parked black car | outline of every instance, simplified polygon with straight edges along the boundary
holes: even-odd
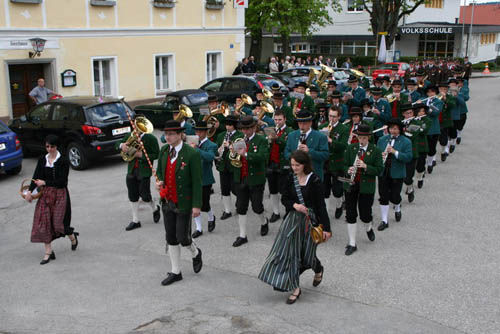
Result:
[[[206,91],[198,89],[186,89],[168,93],[163,101],[137,106],[133,110],[138,114],[143,114],[146,118],[152,122],[155,127],[159,128],[163,127],[166,121],[173,118],[173,112],[178,111],[180,103],[188,106],[193,113],[192,119],[196,120],[199,119],[200,107],[208,108],[208,95]]]
[[[280,86],[280,90],[286,95],[288,94],[288,88],[278,79],[271,75],[258,73],[246,73],[246,74],[224,77],[218,78],[208,82],[199,88],[204,90],[211,95],[216,95],[219,101],[225,101],[229,103],[235,103],[236,97],[240,97],[242,93],[250,95],[255,100],[255,92],[259,89],[265,87],[270,90],[272,85],[276,83]]]
[[[45,152],[44,138],[49,134],[59,135],[61,142],[61,148],[67,155],[72,169],[81,170],[87,168],[92,160],[105,156],[120,153],[115,147],[115,143],[121,140],[125,134],[132,130],[126,113],[126,109],[133,118],[133,112],[127,104],[121,100],[114,98],[104,98],[89,96],[81,96],[77,97],[67,97],[48,101],[33,107],[29,113],[13,120],[9,123],[10,127],[18,136],[23,146],[23,151],[36,153]]]

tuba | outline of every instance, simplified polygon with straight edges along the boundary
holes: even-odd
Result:
[[[226,117],[230,114],[230,110],[229,106],[226,102],[222,102],[218,108],[211,111],[210,114],[204,116],[203,121],[207,122],[207,125],[209,129],[207,133],[207,137],[210,138],[214,136],[216,132],[217,128],[215,126],[216,122],[218,122],[217,118],[215,116],[219,114],[221,114],[225,117]]]
[[[245,94],[241,94],[242,104],[235,108],[234,113],[236,115],[240,115],[241,113],[241,109],[246,105],[251,105],[253,104],[253,100],[252,99],[249,95]]]
[[[321,71],[319,75],[317,80],[318,84],[322,89],[324,85],[328,76],[334,73],[333,69],[328,66],[322,64],[321,67]]]
[[[308,95],[310,95],[310,87],[312,84],[314,79],[315,79],[319,76],[321,72],[313,68],[311,68],[309,72],[309,76],[306,84],[308,87],[306,90],[305,94]]]
[[[261,101],[261,110],[258,115],[258,120],[262,120],[266,113],[272,113],[274,118],[274,108],[272,104],[266,101]]]
[[[188,118],[192,118],[193,116],[193,114],[191,110],[188,106],[184,104],[180,104],[179,107],[179,112],[177,116],[173,119],[182,123],[182,121]]]
[[[124,161],[129,162],[133,160],[136,152],[140,151],[142,148],[142,142],[140,138],[141,134],[146,133],[152,133],[154,128],[152,123],[148,119],[143,116],[137,116],[133,121],[133,128],[135,129],[125,143],[129,148],[127,152],[120,151],[120,155]]]

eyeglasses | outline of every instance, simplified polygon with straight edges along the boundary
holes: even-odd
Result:
[[[49,148],[56,148],[56,145],[50,145],[48,144],[44,147]]]

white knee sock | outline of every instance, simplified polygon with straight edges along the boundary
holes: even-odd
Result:
[[[432,159],[433,162],[436,161],[436,155],[434,155],[433,154]]]
[[[171,261],[171,272],[175,274],[179,274],[180,272],[180,254],[181,250],[180,245],[168,245],[170,259]]]
[[[196,229],[201,232],[202,230],[202,228],[201,215],[200,215],[194,218],[194,220],[196,225]]]
[[[394,206],[394,211],[396,212],[400,212],[401,210],[401,204],[397,204],[395,205]]]
[[[446,151],[446,146],[440,145],[441,147],[441,154],[445,153]]]
[[[373,229],[373,223],[371,220],[369,223],[365,223],[366,230],[367,232]]]
[[[336,209],[341,208],[342,206],[343,201],[342,197],[338,197],[340,198],[335,198],[336,202]]]
[[[457,130],[457,138],[461,138],[461,133],[462,131],[461,130]]]
[[[198,249],[195,243],[193,242],[188,246],[186,246],[184,247],[190,251],[193,258],[197,256],[198,254]]]
[[[417,172],[416,175],[417,180],[419,181],[423,180],[423,177],[424,173],[422,172]]]
[[[385,222],[386,224],[388,221],[388,219],[389,205],[380,205],[381,213],[381,220]]]
[[[271,197],[272,209],[274,214],[279,215],[279,194],[271,194],[270,197]]]
[[[208,217],[208,221],[214,221],[215,218],[213,213],[212,210],[209,210],[207,213]]]
[[[247,236],[246,227],[247,215],[239,215],[238,217],[238,221],[240,232],[240,236],[241,238],[245,238]]]
[[[138,201],[136,202],[130,202],[130,204],[132,212],[132,221],[136,223],[139,222],[138,214],[139,208],[139,203]]]
[[[152,210],[153,213],[156,209],[156,207],[154,199],[153,199],[149,202],[148,203],[150,206]]]
[[[451,145],[455,146],[456,144],[456,137],[455,139],[451,139],[449,143],[449,145],[451,141]]]
[[[426,163],[427,161],[427,166],[431,166],[435,156],[427,156]]]
[[[325,198],[326,209],[328,214],[330,214],[331,207],[330,198]]]
[[[258,215],[261,222],[261,225],[265,225],[268,222],[266,217],[266,213],[265,211],[263,212],[262,213]]]
[[[407,185],[407,191],[408,193],[412,193],[414,191],[413,182],[411,185]]]
[[[229,196],[222,196],[223,205],[224,207],[224,211],[227,213],[231,213],[231,197]]]
[[[353,223],[355,224],[347,224],[348,230],[349,241],[349,245],[354,246],[356,246],[356,237],[357,227],[357,223]]]

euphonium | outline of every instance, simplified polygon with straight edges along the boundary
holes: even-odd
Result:
[[[264,87],[262,89],[262,93],[264,96],[265,100],[270,101],[272,101],[273,94],[272,91]]]
[[[129,148],[126,152],[121,151],[120,154],[123,160],[128,162],[132,161],[135,157],[135,153],[141,150],[143,145],[140,137],[142,133],[152,133],[154,128],[152,123],[148,119],[143,116],[137,116],[131,125],[135,129],[125,143]]]
[[[319,86],[322,87],[329,75],[333,74],[333,69],[328,66],[322,64],[321,67],[321,71],[318,77],[317,81]]]
[[[188,118],[192,118],[193,116],[193,114],[191,110],[188,106],[184,104],[180,104],[179,107],[179,112],[177,116],[173,119],[182,123],[182,121]]]
[[[241,95],[242,103],[237,107],[236,107],[234,111],[235,115],[237,115],[241,114],[241,109],[246,105],[251,105],[253,104],[253,100],[252,99],[249,95],[245,94],[243,94]]]
[[[236,151],[235,145],[238,146],[246,145],[246,144],[243,138],[238,138],[232,143],[230,147],[231,151],[228,157],[232,166],[236,168],[240,168],[242,167],[241,156]]]
[[[261,101],[261,110],[258,115],[258,120],[262,120],[266,113],[271,113],[273,114],[272,118],[274,118],[274,107],[269,102],[265,101]]]
[[[218,121],[216,117],[215,116],[219,114],[221,114],[225,117],[227,117],[230,113],[230,109],[228,104],[224,102],[220,104],[219,108],[215,109],[210,112],[210,114],[204,116],[203,121],[207,122],[207,126],[209,129],[207,133],[207,137],[210,138],[215,134],[217,129],[215,125]]]

